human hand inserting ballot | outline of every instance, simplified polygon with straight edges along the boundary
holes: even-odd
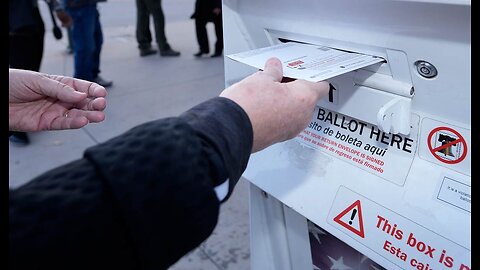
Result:
[[[250,119],[253,129],[253,142],[252,153],[259,151],[275,143],[287,140],[292,138],[299,134],[307,126],[311,119],[316,103],[329,93],[329,84],[323,81],[315,83],[302,80],[297,80],[286,83],[281,83],[283,75],[282,65],[279,59],[275,58],[270,58],[266,63],[263,71],[260,71],[225,89],[220,95],[221,96],[231,99],[244,109]]]
[[[26,132],[48,130],[73,129],[81,128],[89,123],[102,122],[105,118],[105,114],[103,111],[106,107],[106,102],[105,98],[107,94],[105,88],[95,83],[64,76],[50,75],[31,71],[9,68],[9,131],[22,131]]]

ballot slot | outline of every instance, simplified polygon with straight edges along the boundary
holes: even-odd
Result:
[[[383,58],[385,61],[367,66],[326,80],[330,83],[330,92],[328,97],[319,102],[318,106],[376,125],[381,130],[387,133],[409,135],[411,128],[411,103],[415,93],[410,74],[410,67],[405,53],[396,49],[370,46],[354,43],[279,31],[266,28],[265,32],[272,46],[277,44],[290,42],[323,46],[338,50],[355,53],[371,55]]]
[[[264,29],[264,32],[270,45],[275,45],[280,43],[293,42],[297,43],[319,45],[347,52],[359,53],[369,55],[376,56],[385,60],[384,62],[372,65],[362,68],[362,69],[371,71],[377,73],[393,76],[396,76],[391,72],[400,73],[409,72],[409,68],[406,62],[406,56],[403,52],[399,54],[391,55],[394,50],[375,46],[366,45],[358,43],[339,40],[335,40],[318,36],[312,36],[303,34],[295,33],[272,29]],[[399,68],[392,68],[391,65],[395,66],[399,66],[399,62],[402,62],[402,72],[399,72]],[[409,75],[400,79],[411,82]],[[397,59],[404,59],[405,61],[400,61]]]

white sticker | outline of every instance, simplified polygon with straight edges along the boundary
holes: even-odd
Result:
[[[398,134],[391,134],[383,132],[376,126],[320,107],[316,107],[312,120],[308,127],[301,133],[296,138],[299,142],[324,152],[401,186],[404,184],[416,152],[417,144],[417,135],[419,119],[417,115],[412,115],[411,129],[409,137]]]
[[[468,212],[471,213],[471,186],[460,181],[453,179],[453,177],[444,176],[437,197],[437,199],[450,205]]]
[[[464,247],[378,204],[342,186],[339,189],[329,213],[327,222],[402,269],[419,269],[423,270],[442,269],[471,270],[471,251]]]
[[[448,168],[467,175],[471,177],[471,161],[470,148],[471,134],[470,130],[462,128],[428,118],[422,119],[420,140],[419,151],[419,156],[423,159]]]

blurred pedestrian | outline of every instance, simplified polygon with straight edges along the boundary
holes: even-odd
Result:
[[[152,48],[152,35],[150,29],[150,16],[154,17],[153,18],[156,42],[158,47],[160,56],[168,56],[172,57],[180,56],[180,52],[173,50],[167,41],[165,33],[165,18],[163,13],[161,0],[135,0],[136,2],[137,13],[136,28],[136,37],[141,56],[142,57],[158,53],[156,52],[158,51]]]
[[[214,23],[216,37],[215,50],[211,57],[218,57],[222,55],[223,49],[223,38],[222,15],[222,0],[197,0],[195,4],[195,8],[194,12],[191,16],[192,19],[195,19],[195,25],[197,41],[199,46],[199,51],[193,55],[196,57],[200,57],[204,54],[208,54],[210,52],[210,48],[208,36],[207,31],[207,23],[210,22]]]
[[[99,12],[97,6],[97,2],[104,2],[107,0],[61,0],[66,10],[73,20],[73,24],[71,30],[74,59],[74,77],[85,80],[95,82],[105,87],[110,87],[114,82],[106,80],[100,76],[100,69],[101,51],[103,43],[103,35]]]

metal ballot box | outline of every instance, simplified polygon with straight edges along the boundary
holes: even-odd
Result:
[[[471,2],[464,0],[354,0],[336,1],[312,0],[223,0],[225,55],[271,46],[285,42],[300,42],[380,57],[386,61],[328,79],[331,84],[330,95],[318,103],[309,126],[296,138],[273,146],[252,155],[244,177],[250,182],[251,248],[251,266],[253,270],[310,269],[452,269],[465,270],[471,267]],[[259,70],[225,57],[225,81],[228,86]]]

